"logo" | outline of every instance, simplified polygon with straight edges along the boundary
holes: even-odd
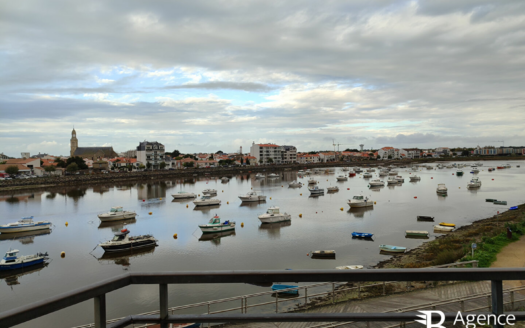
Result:
[[[421,318],[423,319],[421,320],[414,320],[424,325],[428,328],[445,328],[445,327],[441,325],[443,324],[445,320],[445,316],[443,312],[441,311],[417,311],[423,314],[421,315],[416,315]],[[432,322],[432,314],[436,314],[440,316],[440,320],[438,323],[434,324]]]

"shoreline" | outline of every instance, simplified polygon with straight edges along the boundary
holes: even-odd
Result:
[[[302,164],[276,165],[252,166],[225,168],[200,168],[154,171],[129,172],[102,174],[88,174],[61,176],[42,177],[31,179],[19,179],[4,181],[0,181],[0,193],[31,189],[42,189],[55,187],[70,186],[92,185],[114,183],[131,183],[144,181],[200,177],[216,177],[255,173],[269,171],[286,171],[290,170],[336,167],[349,167],[356,166],[373,167],[391,165],[410,165],[414,164],[419,165],[428,163],[462,161],[493,161],[506,159],[511,160],[525,160],[525,156],[517,157],[512,157],[507,157],[485,158],[481,157],[449,158],[435,158],[407,160],[362,160],[346,162],[337,162]]]

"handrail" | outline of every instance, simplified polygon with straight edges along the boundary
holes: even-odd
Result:
[[[469,280],[471,281],[492,280],[493,299],[499,300],[502,296],[502,280],[522,280],[525,276],[525,268],[484,268],[480,269],[405,269],[355,270],[300,270],[260,271],[224,271],[190,272],[136,273],[125,274],[44,300],[0,313],[0,327],[10,327],[68,307],[93,298],[95,302],[95,327],[106,327],[106,305],[105,294],[131,284],[158,284],[161,303],[160,310],[161,315],[148,318],[149,322],[156,323],[176,322],[177,319],[168,318],[167,293],[167,284],[174,284],[239,283],[270,283],[276,281],[319,282],[349,282],[382,281],[386,278],[391,281],[459,281]],[[211,322],[220,319],[215,319],[215,314],[203,317],[193,316],[199,322]],[[493,306],[494,311],[503,311],[499,303]],[[343,321],[339,319],[327,321]],[[240,321],[244,320],[237,316]],[[303,319],[292,319],[298,321]]]

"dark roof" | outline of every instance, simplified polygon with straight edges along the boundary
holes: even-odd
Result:
[[[115,152],[112,147],[78,147],[75,151],[73,155],[76,156],[80,156],[93,155],[99,152],[102,152],[104,157],[114,157],[118,155]]]
[[[153,142],[143,141],[145,142],[140,142],[139,145],[136,150],[139,151],[147,150],[146,149],[146,145],[150,145],[152,146],[156,145],[159,146],[163,146],[162,144],[155,141]]]

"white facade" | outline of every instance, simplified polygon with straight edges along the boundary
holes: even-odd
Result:
[[[400,150],[392,147],[384,147],[378,150],[378,156],[380,156],[381,160],[385,160],[390,159],[387,157],[391,156],[391,159],[399,159],[400,157]]]
[[[289,164],[297,162],[297,150],[295,146],[281,146],[281,157],[282,163],[287,164]]]
[[[278,164],[282,163],[281,158],[282,158],[281,151],[281,147],[277,145],[273,144],[258,144],[252,143],[252,146],[250,148],[250,155],[256,158],[258,164],[268,164],[271,157],[273,163]]]
[[[319,153],[319,161],[321,162],[325,162],[334,161],[335,159],[335,153],[333,152],[327,152],[325,153]]]
[[[420,158],[421,150],[420,150],[416,148],[408,148],[406,149],[400,149],[399,152],[401,156],[402,154],[405,158],[412,159]]]
[[[161,143],[144,141],[139,143],[139,145],[136,150],[137,154],[137,162],[139,162],[146,166],[147,166],[147,163],[151,163],[153,169],[160,169],[160,163],[165,162],[165,147]]]

